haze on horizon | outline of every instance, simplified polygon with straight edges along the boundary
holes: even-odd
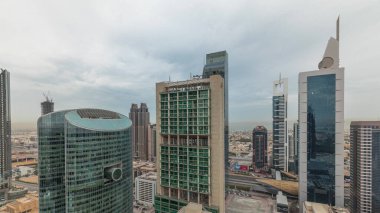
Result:
[[[112,110],[128,115],[131,103],[146,102],[151,113],[151,121],[155,123],[155,83],[169,79],[173,81],[189,79],[190,74],[201,74],[206,53],[227,50],[229,57],[230,122],[235,123],[272,120],[272,82],[281,75],[289,78],[289,120],[297,120],[297,102],[298,72],[316,70],[330,36],[335,36],[335,20],[341,15],[340,50],[340,65],[345,68],[345,120],[355,119],[380,120],[379,82],[380,52],[380,12],[380,2],[375,0],[357,1],[334,1],[322,0],[309,2],[300,0],[288,1],[217,1],[191,1],[181,2],[164,0],[159,2],[91,1],[72,1],[48,2],[39,0],[21,2],[8,0],[0,2],[0,23],[2,27],[0,35],[0,67],[8,70],[11,75],[11,100],[13,128],[35,124],[40,114],[40,102],[44,100],[42,93],[49,91],[55,103],[55,110],[94,107]]]

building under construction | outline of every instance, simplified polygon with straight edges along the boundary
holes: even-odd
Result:
[[[45,100],[44,102],[41,102],[41,115],[44,115],[49,113],[54,112],[54,103],[52,99],[47,96],[49,95],[44,94]]]

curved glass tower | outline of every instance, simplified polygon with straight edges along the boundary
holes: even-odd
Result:
[[[115,112],[97,109],[79,109],[54,112],[40,117],[38,121],[39,153],[39,212],[132,212],[133,193],[132,166],[132,145],[130,139],[130,131],[131,121],[125,116]]]

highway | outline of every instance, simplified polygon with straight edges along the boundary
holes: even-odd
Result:
[[[12,181],[12,185],[17,185],[22,186],[28,188],[28,191],[38,191],[38,186],[37,184],[33,184],[17,181]]]

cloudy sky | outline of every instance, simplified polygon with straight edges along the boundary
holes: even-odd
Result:
[[[315,70],[330,36],[335,36],[335,23],[337,16],[341,15],[341,65],[346,68],[345,115],[347,119],[380,119],[380,17],[380,0],[357,1],[351,0],[286,1],[280,0],[255,1],[251,0],[217,1],[196,0],[192,1],[165,0],[129,1],[18,1],[0,1],[0,67],[5,68],[11,73],[11,91],[12,119],[14,124],[29,123],[34,124],[40,113],[40,103],[43,99],[42,93],[49,91],[54,100],[56,110],[83,107],[93,107],[109,109],[128,114],[131,103],[146,102],[152,111],[151,121],[155,122],[155,82],[169,80],[185,80],[192,74],[202,73],[206,53],[227,49],[229,55],[230,101],[230,118],[232,122],[271,121],[272,81],[278,78],[280,72],[289,79],[289,119],[294,120],[297,116],[297,77],[299,72]]]

